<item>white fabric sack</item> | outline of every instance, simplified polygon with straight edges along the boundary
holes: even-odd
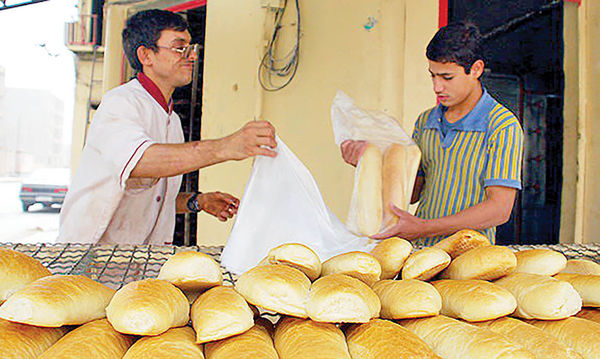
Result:
[[[300,243],[312,248],[323,262],[333,256],[351,251],[368,251],[375,245],[374,241],[352,234],[327,206],[314,179],[309,171],[288,147],[277,137],[277,156],[273,158],[261,156],[256,157],[251,174],[245,188],[231,233],[222,253],[221,264],[230,272],[240,274],[257,265],[267,254],[270,249],[285,243]]]
[[[331,118],[335,142],[339,147],[344,140],[362,140],[375,145],[384,153],[389,145],[394,144],[399,144],[405,146],[417,146],[415,142],[411,138],[394,118],[382,112],[366,110],[360,108],[356,106],[354,100],[342,91],[338,91],[334,99],[331,109]],[[354,233],[359,233],[357,221],[358,211],[358,195],[357,191],[358,185],[358,175],[361,164],[361,160],[359,160],[355,174],[353,191],[347,218],[346,224],[350,231]],[[413,172],[406,174],[407,178],[415,179],[418,167]],[[409,190],[412,192],[412,185]],[[381,230],[385,230],[382,226]]]

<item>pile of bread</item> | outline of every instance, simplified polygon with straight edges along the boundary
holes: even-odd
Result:
[[[11,250],[0,251],[0,358],[265,358],[296,359],[479,358],[484,359],[517,358],[600,358],[600,309],[600,264],[584,260],[568,260],[560,253],[545,248],[514,252],[506,247],[490,245],[487,238],[475,231],[465,230],[447,238],[433,247],[415,251],[409,242],[395,237],[381,242],[369,253],[355,252],[338,255],[322,263],[313,250],[301,244],[285,244],[271,250],[263,261],[237,279],[234,287],[223,285],[220,266],[209,256],[193,251],[177,253],[165,262],[157,279],[147,279],[130,283],[116,291],[83,276],[53,275],[35,259]]]

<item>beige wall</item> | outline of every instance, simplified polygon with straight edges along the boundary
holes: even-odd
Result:
[[[419,112],[436,104],[428,79],[424,47],[437,28],[437,1],[416,2],[406,0],[344,1],[344,16],[334,16],[339,12],[340,2],[336,0],[305,0],[300,2],[302,17],[302,30],[300,64],[296,77],[289,86],[275,93],[263,93],[258,84],[256,74],[264,43],[266,10],[260,7],[261,1],[218,0],[208,2],[205,53],[202,135],[204,139],[221,137],[238,129],[246,122],[256,117],[271,121],[277,129],[280,136],[312,172],[328,205],[340,218],[345,219],[352,187],[353,169],[341,160],[339,150],[334,142],[330,121],[330,105],[337,90],[343,90],[355,99],[360,106],[384,111],[397,118],[408,132],[412,131],[414,121]],[[204,191],[221,190],[240,196],[251,169],[251,159],[240,162],[226,163],[201,170],[199,188]],[[226,241],[231,224],[224,224],[202,214],[199,218],[198,242],[203,245],[222,244]],[[369,32],[364,27],[370,16],[378,22]]]
[[[582,95],[579,103],[582,108],[580,120],[584,122],[580,134],[583,138],[584,169],[582,174],[584,178],[582,199],[581,203],[583,207],[580,211],[582,213],[581,236],[582,242],[600,242],[600,160],[600,121],[598,121],[598,113],[600,113],[600,45],[598,41],[600,37],[600,2],[593,0],[584,0],[580,9],[580,31],[581,61],[580,68],[581,78],[580,87]]]

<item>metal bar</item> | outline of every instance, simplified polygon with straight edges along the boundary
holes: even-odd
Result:
[[[71,244],[70,243],[66,243],[64,247],[60,253],[46,265],[48,268],[56,262],[65,252],[68,249]]]
[[[73,272],[82,261],[86,258],[87,258],[91,251],[93,247],[94,246],[90,244],[87,250],[81,257],[80,259],[76,261],[72,267],[67,273],[69,275],[73,273]]]
[[[10,5],[6,5],[6,4],[5,0],[2,0],[3,7],[0,7],[0,11],[23,6],[32,5],[34,4],[44,2],[49,0],[38,0],[24,1],[26,2]]]
[[[545,12],[550,11],[562,4],[564,2],[561,0],[556,0],[552,2],[541,6],[535,10],[529,12],[525,14],[511,19],[507,21],[502,25],[498,26],[483,34],[482,35],[483,39],[487,41],[492,38],[508,31],[528,21],[533,18],[542,14]]]
[[[98,278],[100,278],[106,269],[112,258],[113,258],[116,251],[118,247],[118,245],[114,245],[114,246],[110,254],[103,267],[98,274]]]
[[[121,279],[121,283],[124,284],[125,282],[125,280],[131,268],[131,265],[134,259],[136,251],[138,246],[136,245],[135,245],[132,252],[130,257],[126,268],[123,274]]]

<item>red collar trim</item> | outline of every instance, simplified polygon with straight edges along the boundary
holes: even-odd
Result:
[[[136,75],[138,80],[142,86],[158,103],[165,111],[169,116],[172,112],[173,108],[173,103],[171,99],[168,104],[162,93],[156,84],[146,75],[142,72],[140,72]]]

